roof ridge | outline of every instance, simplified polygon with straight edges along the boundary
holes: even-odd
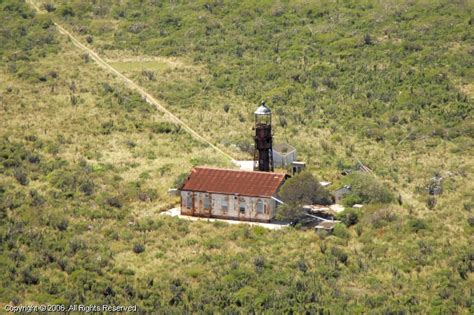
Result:
[[[257,172],[251,171],[200,166],[195,166],[181,189],[185,191],[192,191],[211,192],[225,194],[238,194],[244,196],[253,196],[269,198],[274,195],[285,180],[287,175],[283,173]]]
[[[221,168],[217,167],[199,166],[195,166],[197,167],[193,167],[193,169],[209,169],[227,171],[241,172],[252,173],[269,174],[276,175],[280,175],[284,176],[287,174],[283,173],[271,172],[259,171],[245,170],[239,169]]]

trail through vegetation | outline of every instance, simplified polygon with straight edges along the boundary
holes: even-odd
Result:
[[[216,151],[233,161],[235,160],[228,154],[194,130],[187,124],[180,119],[162,105],[150,94],[143,88],[117,70],[102,58],[90,48],[85,45],[77,38],[62,26],[53,20],[54,25],[57,27],[59,32],[71,39],[75,46],[89,54],[93,60],[99,64],[100,66],[109,71],[125,82],[129,86],[136,91],[149,103],[157,107],[161,111],[165,113],[173,121],[180,125],[193,136],[212,147]],[[34,0],[26,0],[39,14],[43,11],[35,4]]]

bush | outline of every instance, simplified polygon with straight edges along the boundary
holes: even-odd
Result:
[[[367,45],[372,45],[372,39],[370,35],[369,34],[365,34],[363,40],[364,44]]]
[[[331,250],[331,254],[337,258],[341,263],[346,264],[347,264],[349,256],[348,258],[348,256],[344,251],[337,247],[333,247]]]
[[[332,200],[330,194],[320,185],[318,180],[309,172],[302,172],[291,178],[286,181],[281,189],[279,195],[286,203],[298,205],[313,204],[318,204],[327,205],[332,204]]]
[[[354,193],[350,194],[349,194],[343,197],[342,202],[343,205],[347,207],[351,207],[356,204],[359,204],[363,202],[362,198],[358,195]]]
[[[333,235],[337,237],[345,239],[349,238],[349,232],[347,228],[344,224],[336,224],[333,231]]]
[[[66,219],[61,219],[56,225],[57,229],[60,231],[66,231],[69,225],[69,221]]]
[[[470,216],[467,220],[470,227],[474,227],[474,217],[472,216]]]
[[[61,11],[61,15],[64,17],[74,17],[75,15],[75,13],[71,6],[66,6],[64,7],[63,7]]]
[[[264,268],[265,264],[265,260],[263,256],[259,256],[254,259],[254,265],[258,272],[259,271],[260,271]]]
[[[138,243],[133,246],[133,252],[137,254],[139,254],[145,251],[145,246],[143,244],[139,243]]]
[[[334,89],[336,88],[336,84],[330,79],[332,78],[324,78],[322,81],[322,83],[330,89]]]
[[[468,278],[469,273],[473,273],[474,271],[474,254],[472,251],[465,254],[463,254],[459,260],[457,267],[457,270],[461,278],[465,280],[468,280],[469,276]]]
[[[362,203],[389,203],[394,201],[394,196],[384,184],[373,175],[361,172],[354,172],[347,176],[347,180],[351,186],[351,190],[353,191],[353,194],[357,196]]]
[[[31,164],[36,164],[40,163],[41,159],[38,155],[37,155],[32,154],[28,156],[28,162],[33,163]]]
[[[86,248],[86,245],[81,239],[75,238],[69,242],[69,250],[71,254],[74,254],[78,252],[78,251]]]
[[[187,179],[188,175],[189,175],[187,171],[186,173],[182,173],[175,179],[174,184],[173,182],[174,187],[179,188],[184,184]]]
[[[30,197],[32,198],[31,205],[36,207],[39,206],[43,205],[45,203],[45,199],[37,192],[39,191],[33,190],[31,191],[30,192]]]
[[[428,227],[427,223],[423,220],[418,218],[414,218],[409,220],[409,225],[412,231],[416,233],[420,232],[419,231],[427,229]]]
[[[426,204],[428,209],[433,210],[435,207],[437,203],[437,201],[435,197],[431,196],[430,195],[427,199]]]
[[[368,216],[368,220],[372,225],[375,228],[379,228],[384,226],[391,222],[395,221],[397,218],[396,214],[390,209],[381,209]]]
[[[148,70],[143,70],[142,72],[142,76],[146,78],[147,80],[152,81],[156,81],[156,75],[154,71]]]
[[[112,206],[110,207],[118,208],[122,208],[122,202],[116,197],[110,197],[112,198],[108,198],[107,201],[108,205]]]
[[[308,270],[308,266],[305,261],[304,259],[300,259],[297,264],[298,270],[302,272],[302,273],[306,273]]]
[[[177,127],[175,124],[168,122],[161,122],[150,125],[150,128],[153,133],[160,134],[165,134],[172,133],[177,131]]]
[[[54,12],[56,9],[57,8],[53,5],[55,4],[49,3],[45,3],[43,6],[46,11],[49,12]]]
[[[354,209],[348,209],[344,211],[340,216],[341,221],[348,227],[349,227],[358,223],[359,219],[359,212]]]
[[[14,176],[15,178],[18,182],[19,183],[24,186],[28,185],[29,181],[29,180],[25,172],[21,170],[17,170],[14,172]]]
[[[297,223],[302,219],[305,217],[305,213],[302,209],[302,207],[293,203],[286,203],[286,204],[279,206],[276,218],[279,220],[286,221],[291,221],[294,223],[292,224]]]
[[[23,283],[30,285],[30,284],[35,285],[39,283],[39,279],[37,275],[33,273],[32,268],[30,267],[26,267],[28,268],[23,269],[21,273]]]
[[[94,184],[92,181],[88,180],[87,180],[81,184],[80,187],[80,191],[84,193],[87,196],[91,196],[94,192]]]

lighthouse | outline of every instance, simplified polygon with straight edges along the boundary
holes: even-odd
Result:
[[[272,113],[269,107],[268,107],[263,100],[261,104],[254,113],[255,119],[255,123],[254,127],[255,133],[254,164],[254,170],[256,171],[273,172],[274,168],[273,162],[272,145],[273,140],[272,137]]]

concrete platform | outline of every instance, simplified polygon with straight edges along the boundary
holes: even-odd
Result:
[[[199,221],[197,220],[210,222],[219,221],[224,222],[230,224],[245,224],[255,226],[260,226],[269,229],[274,230],[278,230],[289,226],[289,223],[285,222],[264,223],[258,222],[241,221],[210,218],[195,217],[191,216],[181,215],[180,212],[180,208],[172,208],[159,214],[161,215],[165,215],[173,217],[177,217],[181,219],[193,221]]]
[[[241,160],[243,161],[234,160],[233,162],[242,170],[244,170],[253,171],[254,161],[252,160]]]

